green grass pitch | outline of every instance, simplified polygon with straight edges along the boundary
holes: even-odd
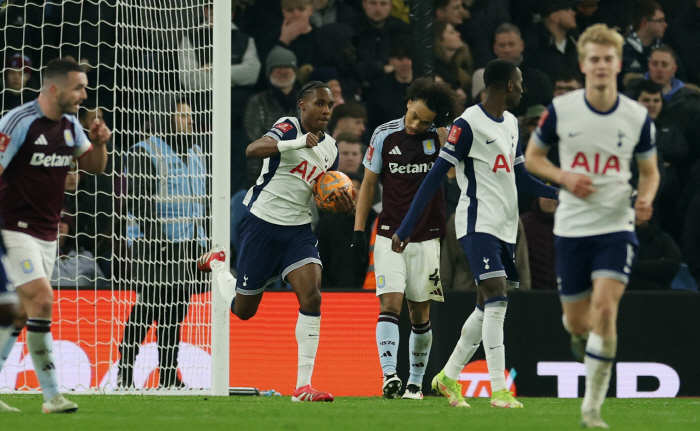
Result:
[[[45,415],[41,412],[39,395],[1,395],[0,399],[13,406],[21,409],[23,413],[0,413],[0,431],[44,430],[59,431],[106,430],[151,431],[171,430],[182,431],[234,430],[311,430],[315,431],[338,430],[383,431],[438,430],[475,430],[484,431],[507,430],[580,430],[579,413],[580,399],[518,398],[525,404],[524,410],[491,408],[487,398],[466,399],[473,406],[469,409],[449,408],[444,397],[426,397],[423,401],[352,397],[337,398],[334,403],[292,403],[289,397],[257,397],[235,396],[230,397],[174,396],[71,396],[80,406],[79,413],[68,415]],[[669,430],[700,430],[700,399],[607,399],[603,409],[603,417],[614,430]]]

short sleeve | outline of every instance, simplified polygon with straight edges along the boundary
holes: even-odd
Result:
[[[383,161],[382,156],[383,145],[384,139],[388,136],[389,132],[382,130],[383,131],[375,130],[364,158],[363,163],[364,167],[377,174],[381,173]]]
[[[297,138],[297,129],[291,120],[285,119],[277,122],[264,136],[269,136],[277,141],[284,140],[291,140]]]
[[[638,160],[644,160],[656,154],[656,147],[655,143],[656,137],[656,130],[655,125],[650,117],[647,116],[641,132],[639,141],[635,148],[635,155]]]
[[[551,102],[546,110],[542,113],[536,129],[532,136],[535,143],[538,147],[545,149],[550,149],[558,143],[559,138],[556,132],[557,121],[556,114],[553,104]]]
[[[439,157],[443,158],[452,164],[456,166],[469,155],[473,142],[473,132],[468,122],[462,118],[458,118],[452,125],[449,131],[447,141],[440,152]]]
[[[0,164],[3,168],[7,168],[13,158],[16,154],[23,143],[26,137],[29,127],[33,121],[33,118],[23,118],[22,111],[18,113],[6,114],[0,121]]]
[[[71,117],[71,121],[73,125],[73,130],[75,138],[74,158],[78,158],[87,153],[91,149],[92,145],[89,139],[82,126],[75,117]]]

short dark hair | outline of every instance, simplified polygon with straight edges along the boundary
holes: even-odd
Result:
[[[442,9],[446,8],[449,4],[451,0],[434,0],[434,10]]]
[[[501,59],[497,59],[489,62],[485,69],[483,77],[485,86],[487,89],[491,88],[498,89],[505,88],[508,82],[512,80],[513,73],[517,67],[512,61]]]
[[[71,72],[77,72],[84,73],[84,71],[76,61],[61,58],[57,58],[50,61],[47,65],[43,72],[42,80],[46,80],[58,78],[67,76]]]
[[[360,137],[352,133],[348,132],[343,132],[338,135],[335,139],[336,143],[345,142],[351,144],[357,144],[362,145],[363,143]]]
[[[340,119],[349,117],[352,118],[359,118],[363,119],[363,121],[367,122],[367,112],[365,107],[357,103],[349,102],[334,107],[332,114],[331,119],[328,125],[328,130],[334,130],[337,124]]]
[[[389,58],[412,58],[412,40],[409,34],[403,33],[398,33],[392,37],[390,48]]]
[[[309,81],[301,88],[298,99],[301,100],[307,95],[311,93],[315,90],[319,88],[325,88],[329,90],[331,89],[326,83],[319,81]]]
[[[515,25],[507,22],[501,24],[496,27],[496,29],[494,33],[494,37],[499,34],[514,33],[520,38],[522,39],[521,32],[519,28]]]
[[[456,94],[452,87],[444,82],[435,81],[433,77],[425,77],[414,80],[407,90],[407,100],[415,101],[419,100],[424,102],[427,108],[436,113],[434,123],[436,127],[444,127],[452,122],[460,113],[460,109],[457,102]]]
[[[645,0],[635,5],[632,12],[631,20],[631,24],[632,30],[636,31],[640,28],[642,19],[648,20],[652,19],[657,10],[663,10],[658,2],[651,0]]]
[[[668,53],[673,57],[675,62],[678,63],[678,56],[674,49],[669,46],[670,45],[662,44],[652,49],[650,56],[655,52],[664,52]]]
[[[662,85],[650,80],[642,80],[634,86],[633,92],[633,96],[634,100],[638,100],[640,97],[642,92],[645,92],[649,94],[663,94],[663,89]]]
[[[573,80],[577,81],[577,82],[583,86],[584,80],[580,74],[570,70],[563,70],[555,75],[553,82],[554,85],[557,81],[569,82]]]

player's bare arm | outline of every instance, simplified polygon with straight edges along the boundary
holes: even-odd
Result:
[[[446,127],[438,127],[437,130],[440,145],[441,149],[445,144],[447,139],[447,131]]]
[[[352,248],[355,255],[361,263],[365,263],[368,259],[368,251],[367,240],[364,232],[369,211],[372,205],[372,200],[375,195],[376,187],[379,178],[378,174],[373,172],[369,169],[365,169],[365,174],[361,185],[356,204],[355,219]]]
[[[635,203],[636,219],[642,221],[649,221],[653,213],[653,201],[656,195],[658,189],[660,176],[659,174],[656,155],[643,160],[638,160],[639,175],[638,188],[638,196]]]
[[[87,136],[92,144],[92,149],[79,159],[79,168],[93,174],[101,174],[105,170],[108,158],[106,145],[111,137],[111,131],[101,119],[95,119],[90,128]]]
[[[308,133],[294,140],[283,140],[277,141],[269,136],[265,136],[250,144],[246,149],[246,157],[265,158],[286,151],[291,151],[303,148],[312,148],[318,145],[319,138],[316,134]]]
[[[360,189],[357,201],[356,208],[354,230],[364,232],[369,211],[372,205],[372,200],[375,195],[376,187],[380,175],[368,169],[365,169],[365,174]]]
[[[526,150],[525,159],[526,170],[539,177],[559,184],[578,197],[585,198],[596,191],[592,184],[592,180],[585,175],[571,172],[566,172],[557,167],[547,159],[548,150],[538,147],[531,137]]]

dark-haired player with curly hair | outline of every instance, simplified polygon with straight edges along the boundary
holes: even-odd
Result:
[[[396,373],[397,356],[399,340],[398,320],[404,297],[407,299],[412,327],[409,343],[411,368],[403,399],[422,399],[422,383],[432,343],[432,333],[429,318],[431,300],[444,301],[439,274],[440,238],[444,237],[446,227],[444,198],[442,192],[435,194],[427,205],[431,208],[420,217],[414,243],[406,254],[401,255],[391,252],[391,237],[405,216],[421,183],[437,160],[439,150],[447,136],[445,128],[459,113],[454,92],[449,85],[435,81],[431,78],[422,78],[413,82],[407,90],[407,110],[404,117],[385,123],[375,129],[363,163],[366,169],[358,199],[352,249],[360,260],[367,260],[368,253],[364,231],[377,183],[381,179],[383,186],[383,208],[379,218],[374,253],[377,294],[380,300],[380,310],[376,333],[376,338],[380,362],[384,376],[383,391],[384,398],[397,398],[403,384]]]
[[[506,408],[523,408],[522,404],[516,400],[506,386],[505,375],[505,353],[503,341],[503,327],[508,300],[506,286],[518,287],[518,277],[514,256],[518,222],[517,187],[536,195],[556,199],[556,189],[545,185],[528,174],[524,166],[517,118],[506,110],[518,105],[522,95],[522,73],[512,62],[498,59],[490,62],[485,69],[484,76],[487,93],[485,101],[467,109],[452,125],[447,139],[432,170],[421,186],[409,211],[392,240],[392,249],[399,253],[408,251],[414,238],[420,234],[420,225],[415,223],[426,215],[423,209],[439,187],[444,176],[452,166],[456,167],[457,181],[462,191],[455,218],[457,237],[467,257],[477,283],[477,307],[463,326],[458,344],[444,368],[432,381],[433,389],[446,396],[452,407],[469,407],[462,395],[461,386],[457,381],[462,370],[483,340],[492,391],[491,406]]]
[[[300,118],[286,117],[280,118],[265,135],[247,147],[246,156],[264,158],[263,169],[256,185],[249,190],[243,202],[247,210],[239,225],[238,280],[228,271],[223,248],[217,247],[199,258],[198,267],[201,271],[214,272],[222,295],[231,305],[232,312],[242,320],[248,320],[256,314],[266,286],[280,277],[291,285],[298,298],[300,309],[295,333],[298,345],[298,367],[297,382],[292,401],[334,401],[331,394],[315,390],[311,386],[311,378],[318,346],[320,329],[321,287],[322,266],[317,247],[317,240],[311,229],[311,216],[308,206],[315,181],[326,171],[338,169],[338,152],[335,140],[324,132],[330,119],[334,103],[331,91],[326,84],[312,80],[301,89],[299,97]],[[346,190],[338,197],[342,212],[354,211],[354,200]]]

